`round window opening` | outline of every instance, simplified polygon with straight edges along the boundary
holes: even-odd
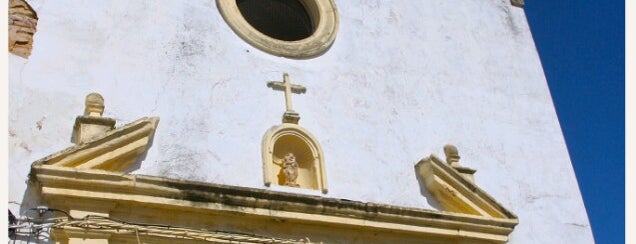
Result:
[[[338,27],[338,18],[334,0],[216,0],[219,11],[232,30],[240,37],[253,46],[273,55],[299,59],[311,58],[319,56],[328,50],[334,42]]]
[[[300,1],[296,0],[236,0],[237,5],[242,15],[249,24],[262,33],[270,37],[285,41],[295,41],[304,39],[312,35],[314,31],[312,20],[306,9]]]

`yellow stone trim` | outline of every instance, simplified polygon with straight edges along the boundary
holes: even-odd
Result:
[[[264,184],[269,187],[273,183],[277,182],[276,177],[278,171],[272,162],[275,160],[274,153],[277,142],[284,137],[293,137],[300,141],[296,147],[308,148],[308,153],[307,158],[313,161],[309,163],[313,169],[309,174],[303,176],[309,179],[303,179],[305,184],[309,184],[310,186],[305,185],[301,182],[301,188],[315,189],[321,191],[326,194],[328,190],[323,151],[318,141],[309,131],[298,125],[290,123],[284,123],[270,128],[263,137],[262,146],[263,171],[264,177]]]
[[[254,28],[245,20],[238,7],[235,0],[216,0],[217,6],[224,19],[235,33],[251,45],[273,55],[299,59],[309,58],[317,56],[325,52],[333,43],[335,39],[338,27],[338,16],[335,4],[333,0],[300,0],[307,10],[314,24],[314,32],[311,36],[301,40],[295,41],[284,41],[275,39],[264,34]]]
[[[452,212],[477,215],[496,218],[516,219],[517,217],[498,203],[491,197],[472,182],[465,178],[455,169],[434,155],[423,159],[415,166],[420,177],[425,183],[426,188],[445,209]]]
[[[175,218],[184,218],[190,227],[196,229],[205,226],[210,229],[210,223],[240,223],[242,229],[237,231],[264,228],[273,223],[283,229],[304,226],[313,230],[320,229],[325,234],[354,230],[362,236],[398,236],[407,240],[432,240],[461,241],[461,243],[505,243],[514,227],[517,223],[517,219],[497,218],[447,212],[442,212],[344,200],[250,188],[236,187],[147,176],[124,174],[99,170],[79,169],[46,165],[33,165],[32,169],[31,180],[39,182],[43,199],[50,208],[71,209],[68,203],[83,204],[83,208],[90,209],[94,204],[97,209],[103,209],[99,202],[114,203],[110,213],[141,213],[135,217],[125,214],[126,221],[164,224],[176,222]],[[141,215],[149,219],[138,219]]]
[[[110,131],[103,135],[76,146],[74,146],[35,162],[35,164],[45,164],[82,169],[98,169],[123,172],[129,168],[137,160],[139,156],[146,152],[148,148],[158,124],[160,118],[154,117],[149,118],[143,118],[124,126]]]

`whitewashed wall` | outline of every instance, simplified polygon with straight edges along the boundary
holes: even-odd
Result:
[[[511,243],[593,243],[592,234],[537,52],[532,39],[523,9],[510,6],[509,0],[424,0],[420,1],[336,0],[340,22],[336,41],[329,51],[320,57],[306,60],[293,60],[268,55],[244,42],[227,26],[212,0],[200,1],[62,1],[28,0],[40,16],[33,51],[29,60],[10,55],[9,153],[10,157],[10,208],[14,213],[37,203],[24,196],[30,163],[72,145],[70,139],[75,117],[83,112],[85,94],[100,92],[106,100],[106,116],[116,118],[118,127],[144,116],[159,116],[161,120],[148,155],[135,173],[257,188],[263,188],[261,153],[261,139],[267,129],[279,123],[284,109],[283,94],[265,87],[268,80],[281,80],[283,72],[289,73],[293,82],[307,86],[308,93],[294,96],[294,109],[301,114],[300,125],[311,131],[321,142],[325,155],[330,197],[437,210],[437,204],[419,187],[413,166],[422,158],[433,153],[443,158],[442,146],[449,143],[458,145],[463,165],[477,169],[476,183],[519,217],[520,223],[511,236]]]

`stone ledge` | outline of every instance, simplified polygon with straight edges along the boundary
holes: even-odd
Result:
[[[221,215],[247,219],[270,219],[303,224],[336,230],[353,228],[365,231],[395,233],[401,233],[406,236],[443,238],[505,243],[517,222],[516,219],[495,218],[480,216],[402,207],[290,193],[276,192],[268,190],[171,179],[150,176],[134,175],[95,170],[69,168],[38,164],[32,166],[31,180],[38,182],[44,199],[54,207],[65,208],[64,203],[70,201],[85,201],[89,203],[95,200],[115,202],[118,207],[142,206],[147,211],[151,209],[169,209],[172,216],[180,213],[197,212],[206,215]]]

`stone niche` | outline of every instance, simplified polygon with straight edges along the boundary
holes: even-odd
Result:
[[[328,190],[326,181],[323,152],[318,142],[310,132],[298,125],[291,123],[283,123],[268,130],[263,139],[263,156],[264,182],[266,186],[276,185],[301,188],[315,190],[319,190],[326,194]],[[289,179],[289,173],[285,172],[287,167],[285,165],[289,165],[289,154],[292,154],[295,159],[294,167],[293,178]]]

